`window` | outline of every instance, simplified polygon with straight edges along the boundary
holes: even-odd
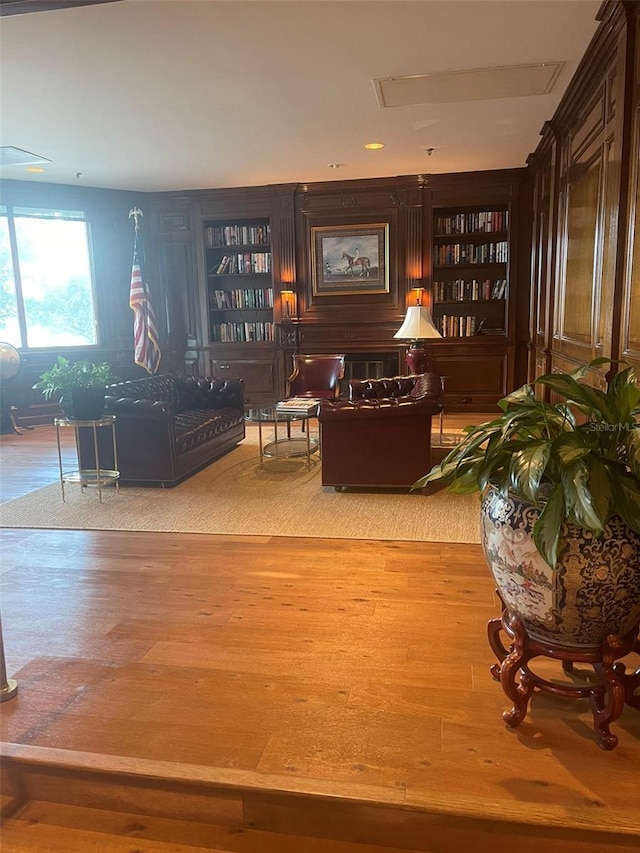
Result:
[[[81,212],[13,207],[0,207],[0,339],[20,348],[39,348],[69,346],[89,346],[97,344],[95,307],[88,230],[85,214]]]

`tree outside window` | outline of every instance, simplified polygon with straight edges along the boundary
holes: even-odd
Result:
[[[88,229],[84,214],[80,212],[7,207],[0,209],[0,339],[20,348],[38,348],[72,346],[91,346],[97,343],[95,308]]]

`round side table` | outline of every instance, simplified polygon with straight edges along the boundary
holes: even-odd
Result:
[[[53,418],[56,432],[62,500],[65,501],[65,483],[79,484],[83,489],[88,486],[93,485],[97,486],[99,501],[102,502],[102,488],[114,484],[117,492],[119,485],[119,476],[115,428],[116,415],[106,415],[96,420],[75,420],[64,417]],[[75,436],[76,446],[79,460],[78,443],[78,431],[83,428],[92,430],[93,440],[95,468],[79,468],[65,472],[63,468],[60,435],[60,431],[65,428],[73,428]],[[113,448],[114,469],[103,468],[100,464],[98,434],[99,429],[110,429]]]
[[[251,408],[245,414],[245,419],[250,422],[257,422],[259,431],[259,442],[260,468],[264,465],[263,458],[275,458],[286,459],[306,456],[307,471],[311,469],[311,456],[319,447],[319,439],[310,437],[308,422],[311,417],[316,415],[306,413],[278,412],[276,405]],[[293,421],[299,421],[306,425],[305,436],[291,437],[290,426]],[[268,442],[264,443],[262,426],[265,422],[274,426],[274,439]],[[278,425],[286,424],[287,438],[278,437]]]

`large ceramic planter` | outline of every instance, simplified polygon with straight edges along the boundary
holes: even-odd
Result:
[[[629,529],[619,517],[613,517],[602,535],[598,540],[588,531],[572,525],[563,526],[557,566],[552,570],[538,552],[531,537],[533,526],[541,511],[511,495],[503,499],[496,488],[490,488],[483,497],[481,538],[486,558],[506,607],[521,620],[530,637],[559,646],[598,647],[609,634],[625,635],[640,621],[640,535]]]

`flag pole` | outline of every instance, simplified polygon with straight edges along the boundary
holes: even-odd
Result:
[[[141,209],[135,206],[129,211],[129,218],[134,218],[134,229],[136,233],[138,232],[140,227],[139,222],[139,218],[142,218],[144,215]]]
[[[141,209],[135,206],[129,211],[129,218],[134,220],[134,248],[129,296],[129,305],[134,313],[134,363],[144,368],[148,374],[153,375],[158,371],[161,359],[159,335],[145,272],[144,251],[140,226],[140,220],[144,215]]]

